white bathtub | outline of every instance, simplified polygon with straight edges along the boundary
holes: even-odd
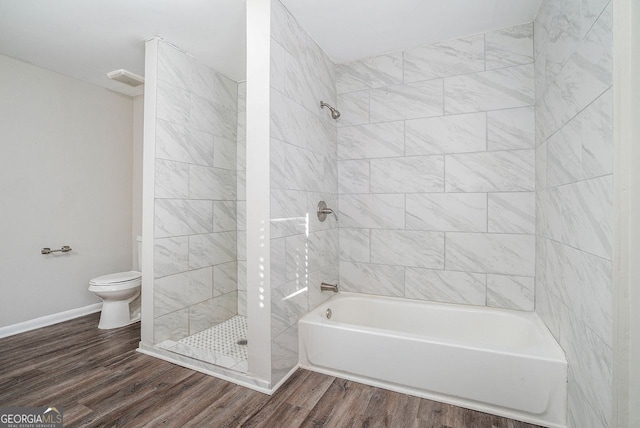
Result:
[[[565,427],[567,364],[562,350],[538,316],[534,313],[459,305],[424,302],[341,292],[299,320],[300,362],[304,368],[392,390],[549,427]],[[329,320],[326,315],[328,308],[333,313]]]

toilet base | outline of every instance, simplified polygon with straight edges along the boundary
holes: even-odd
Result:
[[[140,317],[138,316],[132,318],[130,314],[130,304],[133,299],[128,299],[124,301],[103,301],[101,315],[98,327],[100,329],[112,329],[127,326],[140,320]]]

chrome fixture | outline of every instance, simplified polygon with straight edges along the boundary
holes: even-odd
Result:
[[[338,119],[340,116],[340,112],[328,104],[323,101],[321,101],[320,104],[321,108],[322,108],[326,107],[330,109],[331,113],[331,117],[334,119]]]
[[[318,203],[317,210],[317,214],[318,220],[323,223],[326,219],[328,214],[333,214],[337,222],[337,216],[335,212],[331,209],[327,207],[327,205],[325,201],[321,201]]]
[[[327,319],[330,319],[332,316],[332,310],[329,308],[327,309],[325,314]]]
[[[338,284],[330,284],[323,282],[321,284],[321,291],[331,291],[335,293],[339,292],[338,288]]]
[[[60,249],[52,250],[50,248],[46,247],[41,249],[41,254],[48,254],[56,252],[62,252],[64,253],[72,251],[72,248],[69,246],[62,246]]]

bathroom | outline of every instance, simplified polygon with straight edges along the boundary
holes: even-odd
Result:
[[[246,61],[235,75],[177,33],[154,33],[137,43],[144,57],[144,93],[95,95],[109,98],[113,108],[99,99],[92,129],[81,130],[64,153],[37,144],[65,132],[64,127],[28,137],[31,145],[11,144],[18,150],[32,150],[44,162],[25,165],[12,159],[32,157],[33,153],[17,152],[7,164],[3,189],[16,208],[6,223],[24,225],[7,231],[18,246],[4,247],[8,282],[23,284],[10,298],[19,303],[38,293],[40,304],[7,306],[1,328],[31,321],[67,311],[69,319],[99,308],[99,299],[87,292],[88,279],[113,272],[128,271],[137,266],[137,236],[142,236],[142,312],[140,352],[268,393],[280,387],[299,366],[299,320],[335,294],[320,289],[320,283],[338,284],[339,294],[353,293],[535,313],[563,350],[568,369],[566,426],[622,426],[632,418],[633,366],[632,289],[625,285],[632,271],[632,205],[620,188],[633,188],[632,151],[614,138],[614,121],[625,117],[618,97],[614,78],[627,60],[613,56],[616,29],[624,30],[624,2],[540,1],[508,6],[498,1],[489,2],[513,20],[500,21],[483,6],[433,6],[441,14],[461,13],[460,28],[431,20],[433,33],[418,32],[426,5],[408,1],[383,13],[372,9],[365,19],[405,23],[404,41],[394,37],[398,27],[370,26],[350,37],[347,30],[363,11],[331,7],[291,1],[247,2]],[[191,345],[208,339],[196,335],[224,326],[234,331],[232,357]],[[42,123],[87,123],[88,109],[60,110],[43,107]],[[22,63],[2,66],[12,71],[9,88],[31,87],[37,100],[46,89],[17,84],[42,71]],[[6,104],[5,142],[16,138],[24,128],[16,118],[25,113]],[[40,247],[72,246],[70,253],[40,254]],[[322,223],[316,214],[319,201],[334,211]],[[14,51],[3,48],[3,63],[20,57],[17,44]],[[335,19],[340,38],[321,24]],[[3,88],[4,99],[17,99],[25,95]],[[78,152],[86,138],[93,140],[90,152]],[[320,105],[321,100],[341,113],[338,118]],[[31,239],[16,238],[30,229]],[[60,282],[60,288],[41,285]]]

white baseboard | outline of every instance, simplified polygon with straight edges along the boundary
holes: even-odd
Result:
[[[0,338],[6,337],[29,331],[48,326],[90,314],[95,313],[100,311],[102,307],[102,302],[78,308],[69,310],[45,316],[22,322],[3,327],[0,327]]]

